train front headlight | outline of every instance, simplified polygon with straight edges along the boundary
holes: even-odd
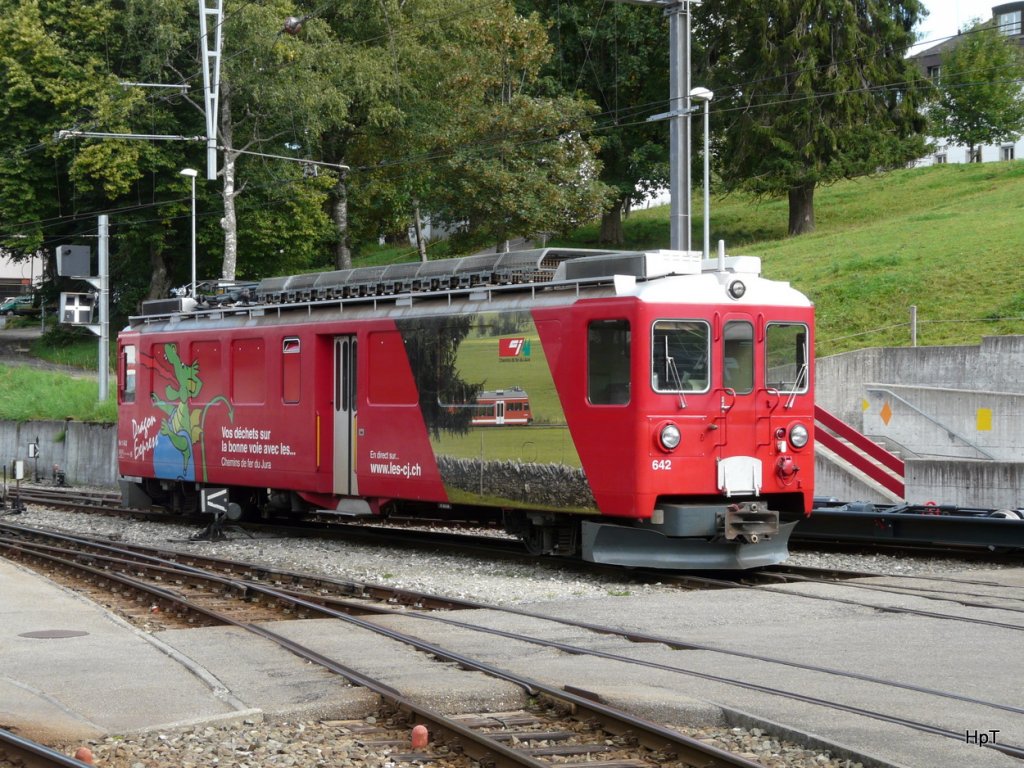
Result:
[[[791,426],[789,432],[789,440],[791,445],[797,449],[801,449],[805,447],[809,440],[809,433],[807,428],[801,423],[796,423]]]
[[[678,427],[672,423],[668,423],[662,426],[659,435],[660,444],[663,450],[668,451],[672,451],[680,444],[681,438],[681,433]]]

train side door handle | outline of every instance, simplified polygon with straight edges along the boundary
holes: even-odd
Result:
[[[726,413],[734,406],[736,398],[736,393],[734,389],[729,388],[725,388],[721,397],[720,409],[722,413]],[[727,394],[733,401],[727,404],[726,399]]]

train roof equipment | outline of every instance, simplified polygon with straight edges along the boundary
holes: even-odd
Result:
[[[671,276],[715,273],[728,282],[733,293],[734,276],[760,277],[760,258],[747,256],[727,257],[721,252],[718,259],[704,260],[700,251],[627,251],[563,248],[544,248],[439,260],[366,267],[267,278],[240,286],[221,286],[215,295],[201,297],[199,301],[186,297],[143,301],[140,315],[131,319],[140,322],[206,313],[219,317],[225,309],[248,311],[260,315],[260,308],[283,308],[388,299],[398,304],[411,304],[413,299],[461,296],[480,299],[476,292],[570,289],[596,285],[615,285],[617,293],[631,293],[635,284]]]

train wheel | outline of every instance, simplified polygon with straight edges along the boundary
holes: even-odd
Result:
[[[579,547],[579,526],[572,523],[562,524],[530,526],[521,536],[528,553],[532,555],[544,555],[571,556],[577,554]]]
[[[531,526],[521,536],[524,546],[528,554],[536,556],[545,554],[545,528],[541,527]]]

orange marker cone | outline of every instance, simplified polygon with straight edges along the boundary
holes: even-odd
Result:
[[[413,749],[423,749],[427,747],[429,739],[428,729],[423,725],[416,725],[412,730],[412,736],[411,743]]]
[[[94,762],[93,758],[93,754],[89,748],[84,746],[79,748],[74,755],[75,759],[92,766]]]

